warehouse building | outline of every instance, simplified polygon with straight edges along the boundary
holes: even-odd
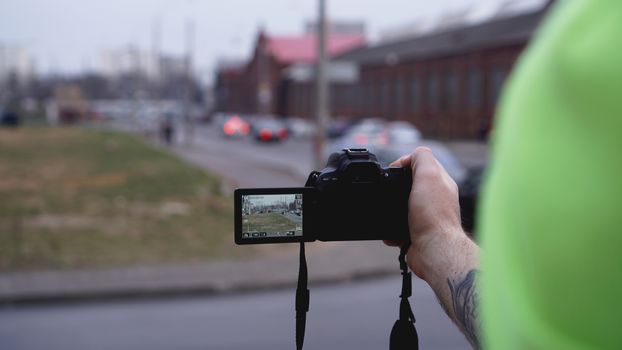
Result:
[[[216,102],[218,111],[254,114],[288,116],[287,106],[290,98],[289,89],[289,81],[285,78],[289,67],[296,65],[305,65],[312,64],[316,59],[316,40],[312,26],[304,34],[290,36],[270,35],[262,30],[258,34],[252,56],[246,64],[236,67],[226,66],[216,72]],[[362,46],[366,43],[363,26],[344,25],[336,22],[331,28],[327,41],[327,54],[332,57]]]
[[[468,139],[485,138],[492,127],[492,120],[501,90],[508,76],[551,4],[525,12],[504,16],[495,16],[482,22],[454,27],[373,45],[362,45],[362,40],[354,41],[335,50],[329,46],[332,59],[328,69],[330,84],[331,116],[357,119],[369,117],[378,117],[390,120],[407,120],[417,126],[426,137],[452,139]],[[315,113],[314,98],[314,54],[306,54],[304,59],[288,60],[270,58],[269,62],[286,62],[266,65],[269,73],[261,73],[262,57],[258,52],[264,39],[260,35],[253,59],[238,74],[247,84],[235,92],[244,102],[229,107],[238,112],[272,114],[284,117],[294,116],[312,119]],[[310,39],[290,52],[294,56],[295,52],[310,52],[302,50],[303,45],[313,46],[315,41]],[[284,42],[267,46],[275,53],[272,57],[279,57],[274,48],[289,46]]]

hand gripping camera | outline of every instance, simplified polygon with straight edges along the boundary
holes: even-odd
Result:
[[[408,241],[408,198],[412,182],[411,169],[394,167],[382,168],[373,154],[364,149],[345,149],[340,153],[333,153],[322,171],[313,171],[309,176],[305,186],[301,188],[285,188],[239,189],[235,191],[235,243],[240,244],[248,244],[323,241],[386,240]]]
[[[296,345],[298,350],[303,346],[307,312],[309,307],[309,291],[307,287],[307,267],[305,255],[304,242],[316,241],[392,240],[404,242],[399,258],[403,278],[400,306],[400,315],[393,327],[390,338],[390,350],[418,349],[418,337],[414,324],[415,320],[408,299],[411,294],[411,275],[407,268],[405,257],[409,242],[408,215],[408,200],[412,183],[412,174],[410,168],[381,167],[375,156],[366,149],[345,149],[340,153],[332,153],[324,170],[311,172],[304,187],[290,188],[237,189],[234,194],[235,206],[235,243],[240,244],[300,242],[300,262],[298,282],[296,293]]]

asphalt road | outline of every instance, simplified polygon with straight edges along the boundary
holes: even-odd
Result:
[[[195,133],[192,146],[187,146],[182,142],[173,149],[177,154],[216,173],[222,177],[230,188],[274,187],[302,187],[309,173],[312,169],[312,162],[311,141],[304,139],[291,139],[281,143],[261,143],[249,138],[225,138],[221,132],[210,126],[199,126]]]
[[[41,306],[26,306],[0,309],[0,349],[24,350],[29,349],[64,350],[76,349],[159,350],[209,349],[216,350],[253,349],[257,350],[294,349],[294,290],[280,290],[257,293],[228,296],[132,301],[68,304]],[[306,350],[321,349],[388,349],[389,333],[398,313],[400,279],[392,277],[383,279],[327,286],[311,286],[311,305],[307,323]],[[444,314],[431,290],[421,280],[416,280],[412,299],[422,349],[469,349],[468,344]]]
[[[302,224],[302,216],[297,215],[289,212],[284,213],[284,217],[297,224]]]
[[[192,146],[186,145],[183,141],[178,143],[173,149],[179,155],[193,162],[210,169],[224,178],[226,183],[230,188],[275,187],[298,187],[303,185],[309,173],[313,168],[313,145],[309,138],[304,139],[292,138],[280,143],[266,143],[258,142],[250,138],[227,138],[218,130],[214,127],[209,125],[199,125],[195,131]],[[459,162],[467,168],[483,166],[487,161],[487,146],[475,143],[461,142],[442,144],[437,141],[425,140],[421,143],[433,149],[441,148],[450,149]]]

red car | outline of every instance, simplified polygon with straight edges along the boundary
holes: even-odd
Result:
[[[263,120],[255,122],[253,126],[253,133],[254,137],[257,141],[264,142],[275,142],[283,141],[287,139],[289,135],[287,128],[284,123],[277,120],[270,119],[268,120]]]
[[[248,122],[236,115],[234,115],[225,122],[223,126],[223,133],[227,136],[231,137],[242,136],[247,136],[250,132],[251,128]]]

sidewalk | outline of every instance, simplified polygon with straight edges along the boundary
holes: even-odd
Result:
[[[122,298],[199,294],[214,294],[274,288],[294,287],[297,281],[298,267],[298,244],[291,244],[277,251],[272,245],[271,253],[258,260],[236,261],[221,261],[175,265],[147,266],[124,268],[92,270],[0,273],[0,304]],[[381,242],[315,242],[307,244],[307,257],[310,284],[350,281],[354,279],[399,273],[397,249],[384,246]]]

